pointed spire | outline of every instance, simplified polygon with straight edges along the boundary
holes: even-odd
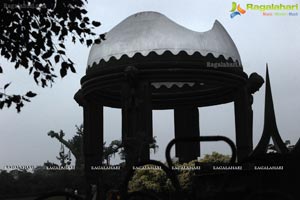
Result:
[[[275,113],[271,88],[269,75],[268,64],[266,64],[266,76],[265,97],[265,101],[264,122],[264,127],[263,131],[262,136],[257,146],[254,150],[252,156],[256,155],[266,153],[271,137],[272,138],[275,148],[279,153],[286,153],[289,151],[288,150],[281,138],[277,127]]]
[[[267,130],[274,132],[278,132],[276,121],[274,106],[273,101],[272,93],[270,83],[269,73],[268,68],[268,64],[266,64],[266,77],[265,96],[265,103],[264,122],[264,131]]]

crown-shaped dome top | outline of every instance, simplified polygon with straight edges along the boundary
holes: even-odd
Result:
[[[141,12],[128,17],[108,32],[104,38],[106,39],[99,44],[94,44],[91,49],[88,60],[88,67],[92,67],[95,63],[97,64],[101,61],[108,62],[112,58],[118,60],[123,56],[128,56],[130,59],[138,53],[146,57],[148,55],[152,52],[161,55],[166,52],[170,52],[174,55],[177,55],[181,52],[186,52],[189,56],[199,52],[203,57],[210,53],[216,58],[222,56],[227,60],[231,58],[233,62],[239,63],[235,66],[241,67],[241,60],[237,49],[233,41],[223,26],[216,20],[212,28],[212,29],[205,32],[198,32],[190,30],[174,22],[162,14],[155,12]]]

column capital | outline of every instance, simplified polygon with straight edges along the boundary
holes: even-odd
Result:
[[[75,93],[74,98],[74,100],[80,105],[78,106],[84,107],[84,104],[85,106],[87,102],[86,101],[84,97],[81,89],[80,89]]]

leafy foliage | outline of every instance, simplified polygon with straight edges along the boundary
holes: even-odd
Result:
[[[129,187],[130,191],[150,191],[158,193],[169,193],[174,191],[170,181],[162,170],[136,170],[135,174],[130,182]],[[179,182],[183,190],[188,193],[192,191],[192,178],[195,174],[195,170],[180,170],[176,171]],[[206,154],[203,159],[200,160],[200,162],[217,163],[222,163],[230,161],[230,156],[221,154],[216,152],[212,152],[212,154]],[[173,164],[177,169],[182,169],[190,167],[195,167],[198,161],[194,160],[187,163],[183,163],[181,164],[177,162]]]
[[[178,175],[178,179],[183,190],[187,192],[191,192],[192,188],[192,178],[195,174],[195,171],[193,170],[181,170]],[[195,167],[196,160],[194,160],[187,163],[180,164],[178,163],[174,165],[182,168],[185,167]]]
[[[55,67],[60,65],[60,76],[65,77],[69,70],[74,73],[76,72],[75,65],[73,61],[67,57],[64,42],[70,37],[73,43],[79,42],[88,46],[94,42],[99,44],[103,35],[99,37],[92,31],[94,27],[100,26],[100,22],[92,21],[87,16],[87,12],[84,7],[87,0],[70,0],[66,1],[50,0],[29,0],[25,1],[11,0],[3,0],[0,4],[0,44],[1,56],[14,64],[14,69],[25,68],[36,83],[43,87],[51,86],[57,76],[55,73]],[[4,92],[0,92],[2,96],[0,99],[0,110],[5,106],[10,107],[11,104],[15,104],[18,111],[24,106],[23,102],[29,100],[26,96],[31,98],[36,95],[9,95]],[[0,66],[0,74],[4,71],[3,66]]]
[[[32,92],[32,91],[27,92],[25,95],[18,95],[14,94],[12,95],[8,95],[6,94],[6,90],[10,85],[12,83],[9,83],[5,84],[2,90],[1,92],[0,90],[0,109],[1,109],[5,106],[9,107],[8,108],[13,104],[15,104],[15,108],[17,109],[17,112],[20,112],[22,107],[24,106],[24,102],[28,102],[32,101],[30,99],[36,96],[37,94]]]
[[[224,155],[217,152],[212,152],[212,154],[206,154],[200,161],[200,162],[211,163],[228,163],[230,160],[230,156],[228,155]]]
[[[137,191],[149,191],[159,193],[167,193],[174,190],[174,189],[171,184],[171,183],[168,179],[163,170],[151,169],[149,170],[136,170],[135,174],[129,184],[129,190],[130,192]],[[150,168],[155,166],[149,165],[144,166]]]

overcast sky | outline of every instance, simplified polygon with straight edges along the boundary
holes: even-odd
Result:
[[[299,122],[300,116],[300,81],[299,77],[300,67],[300,16],[265,17],[258,11],[248,11],[243,15],[230,19],[231,1],[213,0],[202,1],[194,0],[187,0],[183,1],[177,0],[104,0],[100,1],[90,0],[87,6],[88,14],[91,19],[101,21],[102,25],[95,31],[100,34],[108,31],[128,16],[141,11],[155,11],[160,12],[179,24],[193,30],[202,32],[210,29],[216,19],[220,21],[234,41],[239,51],[245,72],[249,73],[256,72],[265,77],[265,66],[268,62],[278,128],[284,141],[289,139],[294,144],[298,141],[300,128]],[[41,165],[47,160],[58,163],[56,157],[59,151],[60,143],[46,135],[51,130],[58,131],[62,129],[66,134],[65,138],[71,138],[75,133],[75,126],[82,123],[82,110],[73,99],[73,95],[80,87],[80,79],[85,73],[89,48],[67,42],[67,54],[76,64],[77,74],[70,74],[64,79],[58,78],[52,88],[42,89],[36,86],[32,78],[28,76],[28,72],[22,69],[15,71],[10,63],[1,58],[0,61],[5,73],[0,75],[0,84],[1,88],[5,83],[12,81],[9,92],[24,93],[30,89],[39,94],[31,102],[27,104],[19,115],[14,108],[0,110],[0,170],[6,165]],[[200,110],[200,129],[201,135],[225,135],[234,140],[235,131],[234,122],[234,108],[232,103],[224,105],[202,108]],[[174,135],[173,112],[169,111],[154,111],[153,116],[154,134],[157,138],[160,149],[152,158],[163,160],[165,146]],[[105,140],[108,144],[112,139],[121,139],[121,111],[116,109],[105,108],[104,117],[104,124]],[[262,132],[263,124],[264,96],[264,87],[254,96],[254,144],[257,144]],[[209,153],[214,150],[224,153],[230,153],[229,148],[223,144],[216,145],[202,145],[201,149],[202,153]],[[300,2],[300,0],[280,1],[266,1],[262,0],[254,2],[259,4],[274,3],[295,4]],[[242,7],[254,1],[247,0],[241,3]]]

